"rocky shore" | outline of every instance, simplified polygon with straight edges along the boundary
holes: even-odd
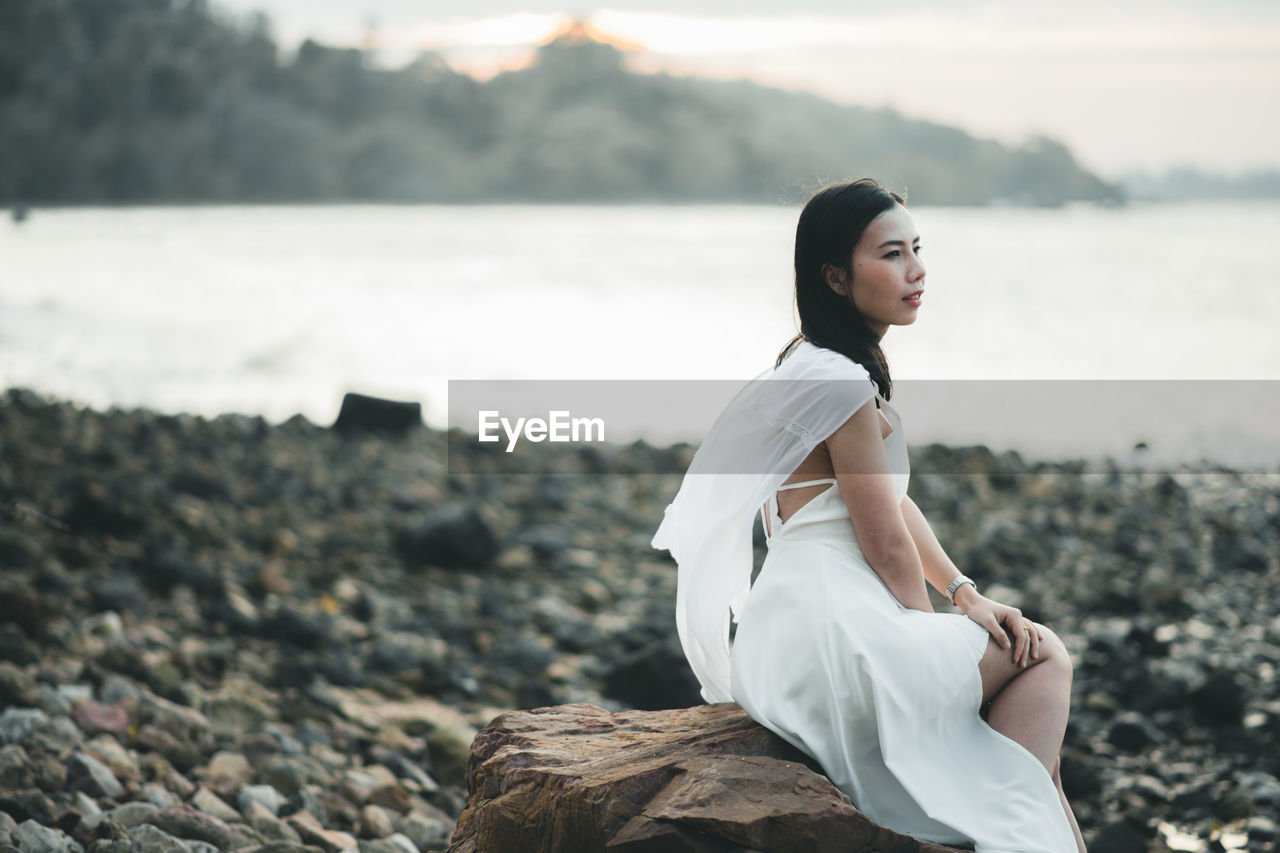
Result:
[[[297,418],[276,426],[245,415],[205,419],[140,411],[89,411],[16,389],[0,397],[0,850],[203,851],[211,849],[421,851],[446,849],[465,798],[465,760],[473,732],[505,710],[584,702],[610,710],[678,708],[700,704],[673,630],[674,564],[647,545],[680,476],[689,447],[550,452],[518,474],[491,477],[492,453],[447,447],[451,436],[421,427],[328,429]],[[933,446],[912,448],[912,493],[954,559],[994,597],[1002,597],[1058,631],[1076,658],[1075,701],[1063,761],[1064,782],[1095,853],[1165,848],[1276,850],[1280,778],[1280,475],[1226,471],[1130,473],[1105,463],[1030,464],[1013,454]]]

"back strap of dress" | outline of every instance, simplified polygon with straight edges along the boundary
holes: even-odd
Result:
[[[837,480],[833,478],[822,478],[813,480],[784,485],[780,486],[776,491],[782,491],[818,485],[831,484],[837,484]]]

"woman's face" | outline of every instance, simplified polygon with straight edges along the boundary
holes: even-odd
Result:
[[[919,237],[910,213],[901,205],[895,205],[868,224],[852,253],[849,268],[852,272],[852,301],[873,333],[882,338],[890,325],[909,325],[915,321],[920,307],[926,271],[920,257]],[[837,292],[849,296],[848,271],[829,266],[827,270],[827,283]]]

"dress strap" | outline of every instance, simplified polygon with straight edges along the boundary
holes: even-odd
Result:
[[[826,484],[837,484],[837,480],[833,478],[822,478],[813,480],[784,485],[780,486],[776,491],[781,491]]]

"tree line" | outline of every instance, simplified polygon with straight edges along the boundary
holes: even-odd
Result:
[[[531,66],[480,83],[427,53],[400,69],[376,68],[364,52],[306,41],[288,58],[276,46],[266,17],[234,20],[202,0],[0,0],[0,202],[12,204],[373,200],[403,202],[529,201],[534,202],[772,202],[798,199],[829,180],[870,174],[907,193],[913,204],[1057,204],[1079,200],[1121,202],[1122,190],[1085,170],[1064,145],[1042,136],[1012,147],[884,108],[863,108],[755,85],[629,72],[618,49],[571,33],[542,46]]]

